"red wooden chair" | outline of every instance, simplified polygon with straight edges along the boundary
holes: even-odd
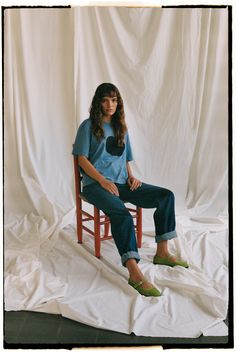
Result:
[[[95,242],[95,256],[100,259],[100,253],[101,241],[105,240],[112,239],[112,237],[109,233],[109,227],[110,223],[109,219],[105,214],[101,215],[99,209],[93,206],[93,215],[89,213],[82,209],[83,201],[87,202],[81,190],[81,183],[82,177],[79,170],[78,156],[74,155],[74,170],[75,182],[76,204],[77,230],[78,243],[82,243],[82,238],[83,230],[94,236]],[[137,239],[137,245],[139,249],[141,247],[142,239],[142,208],[136,207],[134,208],[127,208],[131,213],[133,218],[136,218],[135,224],[135,228]],[[90,220],[94,221],[94,230],[92,230],[83,224],[87,221],[92,221]],[[101,237],[101,225],[104,225],[104,232]]]

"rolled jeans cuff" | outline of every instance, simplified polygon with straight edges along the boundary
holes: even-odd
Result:
[[[137,263],[140,261],[140,257],[138,253],[139,252],[132,251],[131,251],[124,253],[121,257],[122,265],[126,267],[125,262],[129,259],[136,259]]]
[[[161,235],[156,235],[155,238],[155,242],[158,243],[164,240],[169,240],[173,238],[177,237],[177,234],[175,230],[174,231],[168,232]]]

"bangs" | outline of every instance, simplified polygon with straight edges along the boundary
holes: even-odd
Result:
[[[118,97],[117,92],[114,90],[105,90],[107,91],[103,91],[101,95],[101,98],[104,98],[105,96],[112,97]]]

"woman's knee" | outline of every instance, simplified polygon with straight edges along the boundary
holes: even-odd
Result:
[[[167,189],[166,188],[167,196],[170,200],[175,201],[175,196],[173,192],[171,190]]]
[[[174,193],[170,190],[165,188],[162,188],[161,192],[159,191],[156,192],[156,195],[157,203],[161,202],[165,201],[163,202],[167,202],[174,203],[175,201],[175,197]]]
[[[125,210],[120,210],[116,212],[112,212],[109,216],[111,225],[111,230],[113,234],[117,232],[118,233],[128,234],[128,238],[134,231],[134,221],[132,216],[129,211],[124,209]]]
[[[122,208],[121,207],[117,208],[113,208],[110,213],[110,216],[120,217],[122,218],[133,219],[132,216],[126,207]]]

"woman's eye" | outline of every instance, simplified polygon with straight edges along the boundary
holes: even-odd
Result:
[[[118,102],[117,98],[113,98],[115,99],[112,99],[113,104],[114,103]],[[108,102],[108,99],[102,99],[102,103],[104,103]]]

